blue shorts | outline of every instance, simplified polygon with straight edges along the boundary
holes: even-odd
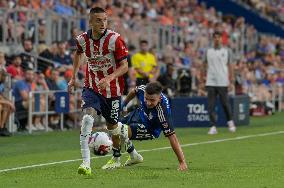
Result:
[[[102,114],[102,116],[106,119],[107,123],[112,124],[117,124],[119,118],[120,110],[121,97],[106,98],[100,94],[95,92],[94,91],[94,90],[87,88],[83,88],[82,95],[82,109],[89,108],[91,107],[92,108],[96,109],[98,113],[98,115]]]
[[[127,124],[130,128],[132,133],[130,140],[147,140],[155,138],[156,136],[153,135],[153,131],[150,126],[148,126],[144,125],[139,115],[139,110],[136,109],[128,114],[127,116],[122,118],[121,121],[123,124]]]

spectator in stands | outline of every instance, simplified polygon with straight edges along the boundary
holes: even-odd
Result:
[[[191,73],[191,91],[190,95],[193,96],[203,96],[206,94],[201,90],[202,86],[200,86],[200,80],[201,80],[199,76],[200,74],[200,70],[198,70],[194,67],[192,67],[190,71]]]
[[[67,70],[64,74],[64,78],[61,78],[63,79],[57,81],[57,84],[60,90],[67,91],[68,89],[68,84],[72,77],[72,70]],[[76,119],[78,119],[78,113],[68,113],[68,114],[64,116],[65,127],[70,128],[74,127],[75,118]],[[69,109],[71,112],[75,110],[75,103],[77,103],[78,105],[79,100],[81,101],[78,95],[77,96],[77,102],[74,95],[69,95]],[[80,88],[80,84],[81,83],[77,82],[75,84],[75,91],[76,89],[76,88]]]
[[[35,77],[35,86],[34,90],[37,91],[48,91],[49,89],[47,84],[45,78],[44,74],[40,72],[36,72]],[[37,115],[39,116],[35,116],[34,121],[34,125],[37,129],[38,130],[45,130],[46,125],[45,127],[44,125],[46,121],[44,120],[45,116]],[[38,95],[41,96],[36,100],[40,100],[39,101],[35,101],[35,103],[40,103],[38,111],[43,112],[47,111],[46,110],[46,95],[42,94]],[[49,126],[47,130],[50,131],[52,130]]]
[[[5,53],[1,51],[0,52],[0,69],[2,69],[6,71],[6,66]]]
[[[7,129],[5,126],[5,123],[8,122],[8,119],[12,112],[13,113],[15,111],[15,107],[13,103],[8,99],[4,96],[4,91],[5,87],[4,83],[6,80],[7,73],[4,69],[0,69],[0,136],[11,136],[11,134]]]
[[[56,41],[53,41],[51,45],[42,51],[39,55],[41,57],[46,59],[50,61],[50,62],[48,62],[44,60],[39,60],[38,63],[38,70],[42,72],[46,75],[48,74],[47,72],[49,71],[57,65],[57,63],[56,62],[52,63],[51,62],[52,61],[54,60],[56,55],[58,52],[58,46]]]
[[[21,52],[22,66],[24,70],[29,69],[35,69],[35,58],[32,56],[35,54],[33,50],[33,44],[31,39],[24,39],[23,45],[24,51],[22,54]]]
[[[26,130],[27,118],[29,103],[29,92],[33,91],[32,90],[32,85],[34,78],[34,73],[32,69],[26,69],[25,71],[24,78],[23,80],[19,80],[14,84],[13,91],[15,99],[16,115],[16,119],[17,117],[20,122],[20,130]],[[30,128],[33,130],[38,130],[33,126]]]
[[[127,95],[130,90],[135,88],[136,84],[136,76],[134,68],[133,69],[131,59],[133,55],[135,50],[135,46],[131,45],[129,45],[128,48],[129,51],[127,59],[128,63],[128,73],[124,75],[124,79],[126,82],[124,90],[124,95]]]
[[[58,43],[58,53],[56,54],[54,59],[53,60],[58,63],[59,63],[59,71],[63,73],[64,72],[68,69],[73,68],[71,67],[72,65],[72,59],[69,53],[67,52],[66,47],[66,42],[64,41],[62,41]]]
[[[39,31],[38,35],[40,36],[38,36],[39,42],[45,42],[47,37],[46,28],[46,21],[44,19],[40,19],[39,22],[39,26],[38,31]],[[33,37],[35,37],[34,35]]]
[[[69,6],[68,5],[65,0],[59,0],[61,1],[57,1],[55,2],[54,11],[59,14],[65,16],[73,16],[74,13],[73,12],[72,8]]]
[[[141,40],[140,43],[140,52],[137,53],[133,55],[131,59],[132,65],[136,72],[136,86],[142,85],[146,85],[150,80],[155,80],[159,74],[158,67],[155,56],[153,54],[149,53],[149,49],[148,42],[147,40]]]
[[[176,85],[175,80],[173,78],[173,74],[175,70],[174,69],[174,65],[172,64],[167,64],[166,73],[158,77],[157,81],[159,81],[163,87],[163,93],[164,93],[169,97],[173,97],[175,95],[175,91]]]
[[[48,87],[50,91],[56,91],[60,90],[59,85],[58,87],[59,77],[60,72],[56,69],[52,69],[51,72],[50,78],[47,78],[46,80]],[[57,115],[51,115],[50,118],[50,124],[51,128],[58,128],[59,122],[59,116]],[[54,95],[51,95],[49,98],[49,108],[50,110],[54,110],[55,106],[55,99]]]
[[[60,90],[60,87],[59,89],[57,82],[58,84],[59,78],[59,71],[56,69],[52,69],[51,71],[51,75],[49,79],[48,77],[46,81],[49,89],[49,90],[56,91],[56,90]]]
[[[73,50],[76,49],[76,37],[78,36],[79,32],[77,28],[76,27],[72,27],[71,30],[71,37],[68,41],[68,45],[67,49]]]
[[[19,80],[23,79],[24,75],[24,73],[23,69],[21,65],[22,65],[22,60],[20,56],[20,55],[15,54],[12,58],[12,62],[7,68],[7,72],[11,75],[13,79],[18,80]]]
[[[57,81],[57,85],[60,91],[61,90],[67,91],[68,87],[68,84],[72,76],[72,70],[68,70],[64,73],[64,77],[62,79],[58,79]],[[77,82],[75,84],[75,89],[78,88],[80,88],[80,84],[81,83]]]

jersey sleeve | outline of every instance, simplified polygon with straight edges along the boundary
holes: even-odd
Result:
[[[84,49],[85,41],[83,34],[84,36],[84,33],[79,35],[76,37],[76,49],[78,53],[84,53]]]
[[[121,36],[118,36],[115,42],[115,46],[114,57],[117,63],[118,62],[119,62],[127,58],[128,54],[128,50],[124,41]]]
[[[143,85],[139,85],[141,86],[136,86],[135,89],[136,95],[139,100],[142,100],[144,97],[145,87],[147,86]]]
[[[83,51],[82,47],[79,43],[77,39],[76,42],[77,52],[82,53],[83,53]]]
[[[172,135],[175,134],[174,127],[173,129],[172,123],[172,119],[171,114],[170,107],[166,105],[162,105],[160,103],[157,107],[158,115],[158,119],[160,126],[165,136],[167,137]]]

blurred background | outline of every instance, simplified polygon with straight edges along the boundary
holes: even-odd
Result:
[[[126,42],[129,49],[129,71],[125,76],[126,82],[125,95],[130,89],[135,87],[138,76],[133,67],[137,65],[133,57],[143,49],[152,54],[158,69],[151,77],[149,81],[159,80],[164,87],[164,92],[171,98],[172,104],[181,104],[180,109],[173,107],[174,114],[185,114],[175,118],[178,126],[209,126],[209,119],[206,110],[199,110],[188,106],[191,102],[206,107],[206,102],[200,104],[194,100],[206,97],[201,71],[204,63],[204,55],[206,48],[211,45],[212,33],[216,30],[222,31],[222,43],[233,50],[234,72],[234,82],[230,91],[231,99],[234,109],[234,120],[239,124],[249,124],[249,116],[268,116],[284,109],[284,26],[284,2],[280,0],[190,0],[79,0],[9,0],[0,2],[0,88],[1,96],[0,121],[1,135],[7,136],[11,133],[61,130],[78,128],[81,114],[80,94],[83,84],[85,66],[84,62],[78,74],[79,79],[74,95],[67,95],[67,84],[72,74],[72,64],[76,47],[75,37],[88,29],[88,12],[91,7],[99,6],[107,10],[109,17],[109,28],[121,34]],[[206,112],[204,116],[191,116],[198,114]],[[103,122],[102,118],[98,119],[97,123]],[[237,98],[241,100],[235,106]],[[147,41],[144,46],[140,41]]]

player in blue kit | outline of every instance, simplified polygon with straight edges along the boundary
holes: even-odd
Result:
[[[177,157],[179,162],[179,170],[186,170],[187,166],[184,155],[172,125],[171,114],[171,110],[170,105],[168,99],[162,92],[162,86],[157,82],[153,82],[146,85],[142,85],[130,91],[122,105],[123,110],[126,111],[126,105],[133,99],[137,97],[139,101],[139,107],[130,113],[121,120],[121,131],[122,139],[126,145],[126,150],[130,155],[124,166],[127,166],[143,162],[143,157],[135,150],[131,140],[147,140],[160,137],[159,136],[162,131],[165,136],[169,139],[171,146]]]

